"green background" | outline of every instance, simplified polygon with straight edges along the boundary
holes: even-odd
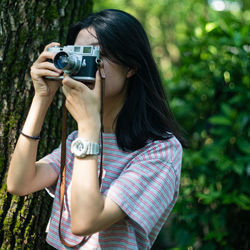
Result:
[[[249,27],[250,15],[249,3],[245,1],[227,1],[225,11],[217,11],[212,8],[211,2],[196,0],[108,0],[102,1],[94,1],[94,12],[106,8],[116,8],[124,10],[137,17],[141,22],[146,30],[149,37],[154,55],[158,64],[169,100],[177,120],[184,129],[190,145],[184,152],[181,184],[179,199],[166,225],[161,232],[153,249],[164,249],[168,248],[185,249],[246,249],[250,247],[249,243],[250,235],[249,225],[250,219],[249,213],[250,207],[249,186],[250,164],[250,145],[249,141],[250,127],[249,55],[250,49],[250,31]]]

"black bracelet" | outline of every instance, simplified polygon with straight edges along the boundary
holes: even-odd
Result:
[[[21,129],[19,130],[20,134],[21,134],[26,137],[30,139],[37,140],[41,139],[40,138],[40,136],[31,136],[27,135],[24,133],[23,133]]]

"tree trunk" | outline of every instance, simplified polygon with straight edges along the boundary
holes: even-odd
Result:
[[[6,191],[6,176],[7,170],[17,137],[27,114],[34,92],[29,73],[30,67],[39,54],[43,50],[44,46],[52,41],[58,41],[64,46],[68,28],[70,24],[82,19],[92,10],[93,0],[45,0],[41,1],[35,0],[21,0],[17,1],[11,0],[0,0],[0,7],[0,115],[0,223],[0,249],[50,249],[45,240],[45,229],[50,215],[52,200],[44,190],[31,195],[23,197],[13,196]],[[47,114],[41,135],[42,137],[38,152],[38,158],[40,158],[49,152],[59,144],[61,133],[61,114],[62,94],[57,94],[54,101]],[[72,120],[68,123],[69,130],[72,130],[75,124]]]

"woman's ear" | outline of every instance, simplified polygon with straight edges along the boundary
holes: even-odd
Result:
[[[128,69],[127,73],[126,78],[130,78],[136,73],[137,69],[132,68],[128,68]]]

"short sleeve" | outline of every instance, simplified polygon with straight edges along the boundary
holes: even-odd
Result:
[[[170,143],[158,143],[149,148],[135,159],[122,173],[119,178],[112,183],[109,190],[105,191],[105,195],[117,203],[124,212],[144,230],[147,235],[149,234],[159,221],[163,217],[172,209],[176,199],[176,171],[172,162],[174,155],[173,148]]]
[[[58,148],[54,149],[51,153],[42,158],[41,161],[45,161],[46,162],[54,169],[58,176],[59,176],[60,172],[61,162],[61,143]],[[77,136],[77,131],[73,131],[67,138],[66,143],[66,162],[69,155],[70,151],[70,147],[72,142]],[[49,186],[51,187],[47,187],[46,190],[49,194],[50,196],[54,197],[55,190],[55,186]]]
[[[46,161],[51,166],[52,166],[55,171],[56,171],[56,172],[58,176],[60,172],[61,156],[61,143],[58,148],[54,149],[51,153],[42,158],[41,161]]]

